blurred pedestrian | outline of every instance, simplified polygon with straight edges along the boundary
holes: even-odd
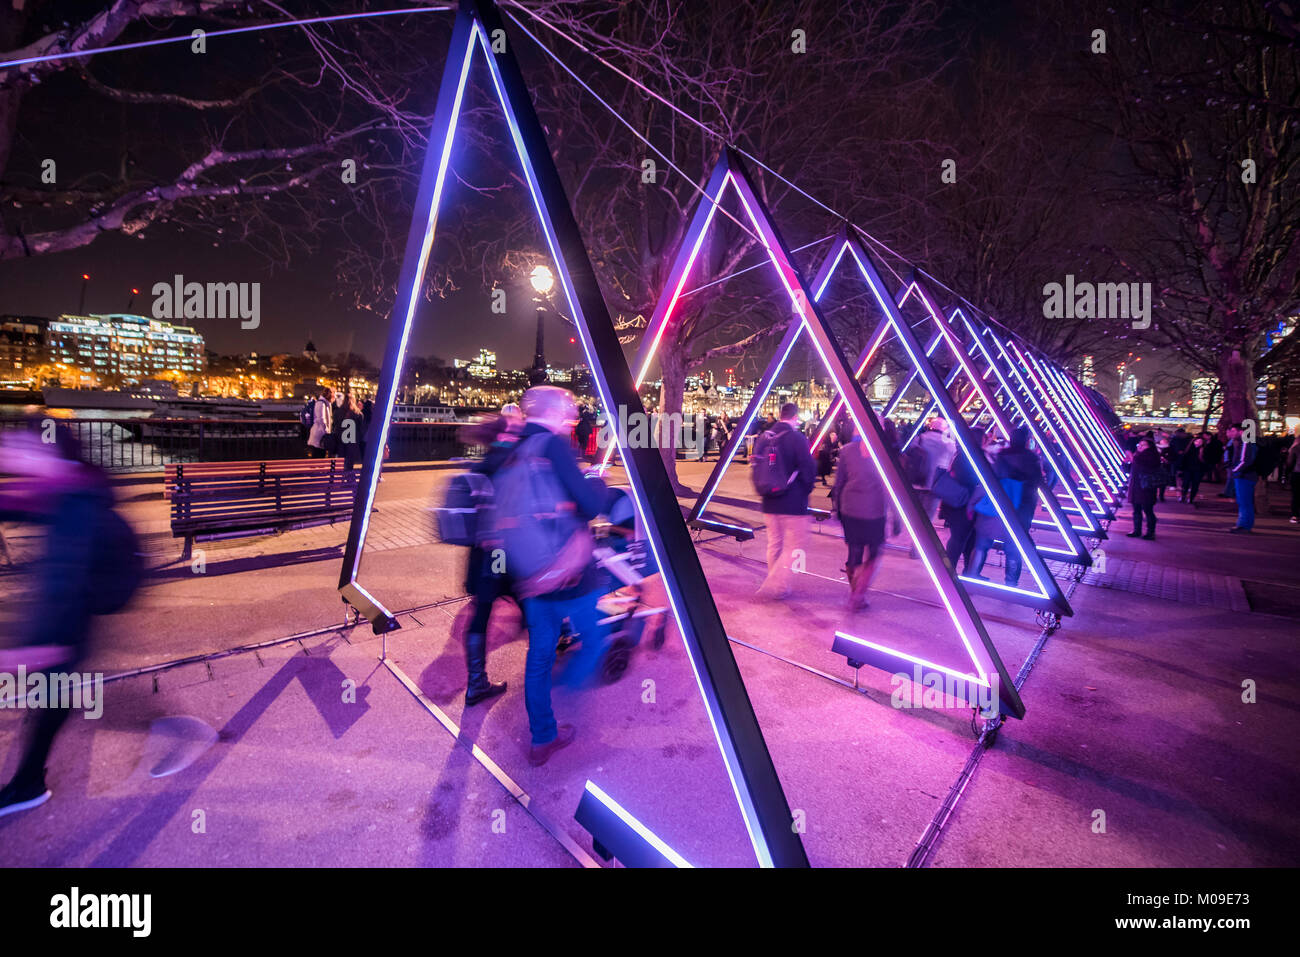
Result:
[[[756,443],[751,468],[752,481],[761,498],[767,533],[767,574],[757,593],[761,599],[783,599],[790,594],[793,569],[796,563],[806,557],[806,546],[811,518],[808,512],[809,499],[814,484],[815,468],[808,441],[799,427],[799,410],[797,404],[789,401],[782,406],[780,421],[762,435]]]
[[[76,679],[86,695],[85,679],[70,673],[85,659],[92,635],[93,617],[118,611],[128,603],[144,576],[135,533],[115,511],[107,476],[100,470],[79,460],[78,443],[64,430],[45,436],[31,429],[7,432],[0,450],[0,469],[17,480],[6,483],[0,496],[0,518],[43,525],[46,529],[44,548],[32,570],[34,613],[25,617],[20,646],[0,651],[0,674],[27,674],[28,684],[38,674],[50,692],[42,707],[30,705],[28,732],[14,776],[0,791],[0,816],[36,807],[51,799],[45,768],[55,738],[72,711],[72,703],[52,690]],[[15,692],[26,696],[27,687]]]
[[[526,420],[517,444],[494,475],[496,525],[516,594],[520,597],[529,635],[525,669],[525,701],[531,735],[529,763],[537,767],[574,739],[573,725],[557,724],[551,704],[552,671],[565,618],[583,645],[571,668],[579,681],[593,671],[602,652],[597,601],[603,592],[602,579],[592,559],[593,540],[587,522],[606,510],[610,494],[600,478],[582,476],[569,439],[578,414],[572,393],[554,386],[536,386],[525,392],[521,403]]]
[[[859,611],[868,608],[867,591],[878,566],[885,536],[887,511],[885,490],[877,467],[862,436],[856,436],[841,449],[831,495],[833,506],[842,526],[848,548],[847,571],[850,584],[850,611]]]

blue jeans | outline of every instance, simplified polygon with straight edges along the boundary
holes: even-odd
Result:
[[[1238,515],[1237,524],[1239,528],[1249,529],[1253,528],[1255,517],[1255,492],[1257,479],[1255,477],[1245,478],[1238,477],[1233,480],[1238,508]]]
[[[599,589],[572,599],[557,599],[546,596],[523,599],[522,607],[529,633],[525,670],[525,702],[533,745],[542,745],[555,740],[558,730],[551,703],[552,675],[563,620],[568,617],[573,630],[582,640],[579,656],[573,667],[579,675],[590,673],[603,650],[599,638],[597,602],[603,592]]]

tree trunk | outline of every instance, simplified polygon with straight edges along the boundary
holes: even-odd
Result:
[[[1224,429],[1230,424],[1256,418],[1257,414],[1253,400],[1254,386],[1248,374],[1248,365],[1239,347],[1225,345],[1219,357],[1219,377],[1222,396],[1222,411],[1219,421],[1219,428]]]
[[[666,423],[671,415],[682,411],[685,379],[685,357],[680,345],[674,337],[662,344],[659,354],[662,378],[662,401],[660,410]],[[681,433],[670,432],[665,424],[664,434],[660,441],[660,452],[674,490],[679,493],[685,489],[677,476],[676,449]]]

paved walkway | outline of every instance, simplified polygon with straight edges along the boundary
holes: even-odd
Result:
[[[0,820],[0,865],[483,864],[554,866],[590,863],[590,842],[571,818],[586,779],[595,780],[696,864],[746,864],[752,860],[681,643],[638,651],[624,680],[604,688],[556,687],[556,713],[580,728],[577,742],[541,770],[527,766],[521,680],[525,641],[508,605],[494,615],[489,668],[512,685],[492,706],[462,714],[464,615],[457,550],[430,543],[422,508],[446,472],[392,473],[381,488],[376,526],[392,525],[362,569],[389,608],[411,610],[387,641],[390,668],[378,662],[381,642],[366,628],[342,629],[336,591],[342,526],[209,546],[205,575],[162,563],[134,607],[108,621],[92,668],[121,673],[197,654],[218,656],[107,683],[102,720],[71,720],[50,762],[54,800],[36,811]],[[1008,723],[976,773],[934,852],[934,865],[1294,865],[1300,862],[1300,824],[1292,813],[1300,785],[1300,667],[1296,619],[1243,608],[1242,594],[1300,586],[1300,534],[1262,499],[1257,535],[1227,535],[1223,506],[1162,505],[1156,542],[1114,538],[1105,543],[1107,573],[1086,577],[1071,599],[1076,613],[1047,642],[1023,690],[1027,718]],[[814,865],[903,865],[972,750],[968,711],[894,709],[890,676],[866,670],[857,676],[828,648],[833,630],[846,626],[961,663],[959,650],[906,552],[888,551],[870,611],[851,621],[843,611],[842,543],[828,526],[809,543],[809,571],[788,603],[759,605],[750,597],[763,572],[764,533],[745,545],[717,539],[698,548],[755,708]],[[990,633],[1013,675],[1033,648],[1038,631],[1027,610],[980,598]],[[218,742],[174,776],[150,777],[162,757],[189,758],[155,721],[173,715],[195,716],[218,732]],[[1,775],[12,771],[21,713],[0,710]],[[161,520],[161,503],[133,485],[126,512],[139,525]],[[21,573],[0,573],[0,595],[21,594]],[[309,631],[304,637],[229,655],[225,650]],[[724,486],[727,495],[745,495],[744,468]],[[688,465],[682,473],[698,485],[704,471]]]

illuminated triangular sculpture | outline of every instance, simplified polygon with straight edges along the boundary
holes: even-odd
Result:
[[[1067,599],[1046,565],[986,458],[973,447],[969,426],[950,395],[951,377],[946,382],[928,358],[940,342],[951,345],[944,321],[934,316],[935,333],[928,347],[923,347],[887,290],[858,232],[845,224],[836,236],[811,286],[813,302],[818,304],[840,262],[851,260],[870,289],[883,315],[856,367],[857,379],[889,335],[896,336],[911,361],[912,376],[895,392],[885,412],[886,416],[913,380],[920,379],[940,413],[949,421],[960,453],[973,468],[1006,533],[1005,548],[1017,550],[1031,581],[1027,587],[1012,586],[962,573],[960,577],[967,591],[1061,615],[1073,614]],[[704,484],[688,518],[695,527],[716,528],[717,524],[703,515],[742,440],[805,326],[796,316],[783,339],[713,471]],[[844,401],[842,393],[828,412],[814,446],[824,437]],[[1073,557],[1087,556],[1087,550],[1079,543]],[[905,288],[902,301],[915,292],[915,283]]]
[[[1111,480],[1111,488],[1117,493],[1125,483],[1122,453],[1112,434],[1102,427],[1090,405],[1079,393],[1077,385],[1071,377],[1053,362],[1035,354],[1033,349],[1025,348],[1026,355],[1042,373],[1050,392],[1057,400],[1058,407],[1077,422],[1083,435],[1088,438],[1097,453],[1099,462],[1107,471]]]
[[[739,155],[728,147],[720,157],[681,244],[660,301],[647,328],[635,364],[638,386],[644,377],[673,314],[703,240],[727,186],[733,186],[755,235],[759,238],[790,302],[794,313],[777,356],[783,358],[804,330],[847,406],[888,493],[951,620],[975,673],[960,673],[935,662],[923,660],[874,641],[837,631],[836,648],[853,647],[852,660],[893,673],[932,675],[940,681],[956,678],[995,694],[999,712],[1022,718],[1025,707],[963,584],[954,573],[936,533],[909,484],[903,478],[899,462],[886,445],[881,426],[839,346]],[[737,428],[723,457],[730,456],[743,429]]]
[[[978,414],[971,425],[988,415],[994,429],[1006,437],[1017,424],[1025,424],[1059,480],[1067,502],[1057,500],[1055,489],[1039,489],[1039,500],[1047,513],[1049,521],[1035,520],[1034,525],[1055,531],[1064,540],[1065,548],[1039,545],[1039,551],[1058,559],[1086,566],[1091,564],[1091,556],[1079,535],[1104,538],[1105,534],[1093,513],[1085,506],[1071,476],[1073,468],[1081,476],[1084,472],[1061,455],[1061,450],[1040,427],[1032,415],[1027,414],[1015,390],[1011,388],[1001,366],[990,358],[985,344],[974,331],[974,327],[959,307],[945,318],[920,280],[912,280],[900,300],[900,306],[914,295],[957,361],[950,377],[954,381],[959,373],[965,376],[966,393],[958,404],[963,413],[978,399]],[[999,396],[1007,404],[1000,407]],[[1078,516],[1072,520],[1067,513]],[[914,430],[907,442],[915,437]]]
[[[1082,473],[1078,466],[1072,465],[1069,450],[1060,446],[1044,429],[1044,425],[1027,406],[1028,399],[1011,383],[1012,370],[1004,369],[1001,362],[994,359],[990,351],[994,345],[979,333],[978,327],[959,306],[949,319],[956,335],[962,339],[972,365],[976,370],[985,369],[979,378],[987,383],[992,394],[989,405],[998,405],[1000,399],[1002,413],[1010,426],[1023,425],[1029,429],[1037,445],[1048,458],[1057,480],[1052,489],[1050,499],[1054,507],[1054,523],[1064,522],[1066,530],[1077,539],[1083,535],[1103,540],[1107,535],[1082,498],[1077,475]],[[1087,561],[1079,564],[1091,564],[1090,555]]]
[[[1095,450],[1073,422],[1062,416],[1048,396],[1037,372],[1012,339],[1002,337],[987,326],[983,334],[1003,360],[1003,367],[1011,372],[1012,379],[1060,448],[1069,451],[1067,457],[1075,474],[1078,488],[1088,502],[1088,509],[1098,520],[1112,520],[1115,495]]]
[[[357,578],[409,334],[432,245],[468,72],[476,49],[482,52],[503,110],[538,219],[603,406],[611,417],[645,415],[580,233],[516,58],[511,51],[500,15],[491,0],[461,0],[444,70],[414,215],[405,250],[381,378],[339,584],[342,597],[370,621],[378,634],[399,627],[394,617]],[[706,706],[749,835],[761,866],[807,866],[807,859],[698,558],[657,449],[627,448],[622,450],[629,481]]]
[[[1092,557],[1079,535],[1106,537],[1100,526],[1075,498],[1074,513],[1083,517],[1071,520],[1066,513],[1072,509],[1062,504],[1045,490],[1040,490],[1039,499],[1051,521],[1034,520],[1036,526],[1053,530],[1061,538],[1062,546],[1038,545],[1039,552],[1056,559],[1084,566],[1092,565]],[[946,344],[959,361],[944,379],[945,387],[951,387],[962,374],[966,375],[968,391],[957,404],[960,412],[965,413],[977,397],[986,404],[969,423],[973,427],[987,415],[996,429],[1005,435],[1009,435],[1008,423],[998,416],[985,384],[998,367],[986,362],[983,366],[976,358],[976,345],[967,344],[964,358],[943,332],[934,332],[925,350],[926,357],[932,356],[941,343]],[[887,330],[880,328],[862,351],[853,366],[859,380],[871,364]],[[823,417],[813,444],[815,448],[828,434],[842,406],[842,400],[837,398]],[[1029,420],[1036,443],[1048,456],[1057,474],[1066,474],[1054,448]],[[885,405],[881,415],[889,417],[917,377],[915,369]],[[919,296],[920,287],[915,280],[906,284],[894,299],[900,306],[914,294]],[[934,326],[939,326],[941,313],[926,302]],[[917,423],[922,423],[935,411],[936,403],[932,401]],[[955,310],[947,321],[950,329],[961,314],[960,310]],[[914,427],[908,437],[908,444],[916,436],[918,429]],[[1000,394],[1001,384],[993,393]],[[986,371],[977,375],[981,366]]]

